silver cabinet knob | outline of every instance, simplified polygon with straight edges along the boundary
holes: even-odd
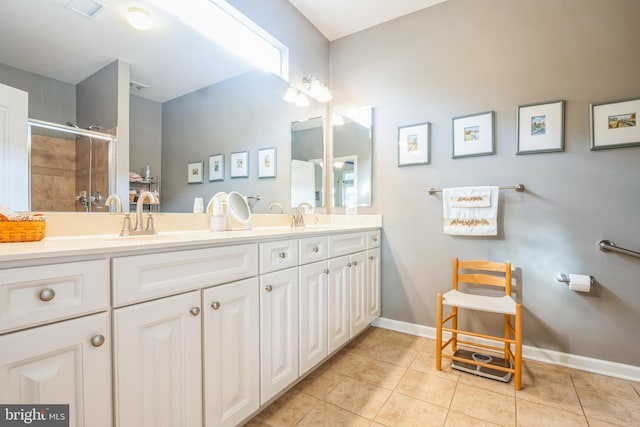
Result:
[[[212,309],[217,310],[221,307],[221,305],[219,301],[213,301],[211,305]]]
[[[55,296],[56,295],[54,290],[50,288],[45,288],[40,291],[39,298],[43,301],[51,301]]]
[[[90,339],[91,345],[95,347],[99,347],[104,344],[105,341],[105,337],[102,335],[95,335]]]
[[[319,248],[316,246],[317,247],[313,247],[312,250],[314,253],[318,253],[319,252]]]
[[[330,273],[329,269],[325,269],[324,272],[324,274],[328,275]]]
[[[372,238],[373,242],[377,242],[378,240],[378,238],[376,237],[374,237]]]
[[[282,259],[286,258],[286,253],[284,252],[279,252],[278,257]]]
[[[345,266],[350,267],[353,265],[350,263],[349,263]]]
[[[373,260],[375,257],[371,255],[370,257],[369,255],[369,260]]]
[[[188,311],[194,316],[198,316],[200,313],[200,308],[196,306],[197,307],[193,307]]]
[[[268,292],[271,292],[273,289],[272,285],[266,285],[265,288]]]
[[[357,261],[353,261],[352,264],[354,266],[356,266],[358,262]]]

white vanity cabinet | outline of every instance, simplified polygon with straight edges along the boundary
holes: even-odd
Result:
[[[78,427],[111,426],[111,356],[109,317],[107,313],[101,313],[0,336],[0,401],[4,404],[69,404],[70,426]]]
[[[367,282],[366,307],[365,308],[367,316],[367,323],[370,323],[381,315],[381,251],[379,247],[377,248],[367,250],[366,272]]]
[[[260,353],[261,403],[263,404],[293,382],[298,379],[298,326],[299,316],[298,305],[299,299],[298,290],[298,269],[295,267],[265,274],[260,276]]]
[[[327,299],[329,273],[327,260],[299,266],[299,374],[304,375],[328,356]]]
[[[192,291],[187,293],[114,310],[113,317],[114,330],[115,426],[155,427],[202,426],[202,408],[201,305],[200,291]]]
[[[259,306],[259,284],[258,277],[248,279],[203,290],[202,300],[203,318],[204,396],[205,426],[237,426],[260,407],[260,380],[259,369],[260,365]]]

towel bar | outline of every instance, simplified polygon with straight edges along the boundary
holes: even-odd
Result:
[[[640,258],[640,252],[638,252],[623,248],[617,246],[614,242],[607,240],[601,240],[598,244],[599,249],[602,251],[611,251],[616,252],[627,255]]]
[[[512,189],[518,192],[524,192],[526,188],[523,184],[516,184],[518,185],[510,186],[500,186],[499,188],[500,190],[507,189]],[[427,192],[431,195],[436,194],[434,193],[442,192],[442,189],[428,188]]]

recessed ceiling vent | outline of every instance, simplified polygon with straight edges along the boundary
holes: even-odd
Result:
[[[79,14],[86,18],[90,19],[104,7],[103,5],[98,2],[94,0],[72,0],[65,6],[70,10]]]
[[[129,83],[130,90],[133,91],[139,91],[143,89],[148,88],[149,86],[145,84],[137,82],[131,80]]]

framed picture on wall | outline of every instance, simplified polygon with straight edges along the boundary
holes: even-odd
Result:
[[[594,104],[590,105],[591,150],[596,150],[634,146],[640,145],[640,127],[637,122],[637,118],[640,108],[640,99],[632,99],[606,103]]]
[[[517,147],[516,154],[542,153],[564,151],[564,100],[559,100],[544,103],[532,104],[519,106],[517,110]]]
[[[398,128],[398,166],[425,165],[430,163],[430,123],[426,122],[412,125],[404,126]]]
[[[230,178],[245,178],[249,177],[249,171],[248,164],[249,162],[248,151],[243,151],[239,152],[235,152],[231,153]]]
[[[197,161],[188,163],[187,168],[187,180],[188,184],[197,183],[203,183],[203,171],[204,161]]]
[[[218,181],[224,181],[224,154],[217,154],[209,156],[209,182]]]
[[[273,148],[258,149],[258,178],[276,178],[276,151],[275,147]]]
[[[452,158],[459,158],[495,154],[493,125],[494,119],[494,111],[458,117],[452,119],[453,135],[453,151]]]

